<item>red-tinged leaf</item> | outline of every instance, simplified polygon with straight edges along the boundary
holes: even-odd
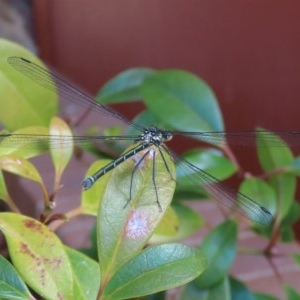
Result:
[[[44,298],[49,299],[74,299],[73,290],[73,279],[72,272],[69,260],[63,245],[57,236],[47,227],[41,223],[33,219],[13,213],[0,213],[0,229],[5,236],[7,243],[10,256],[15,267],[21,276],[25,281],[33,290]]]

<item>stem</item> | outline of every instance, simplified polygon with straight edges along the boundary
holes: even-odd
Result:
[[[274,168],[274,169],[262,174],[259,176],[258,177],[258,178],[263,179],[267,179],[273,176],[278,175],[284,173],[285,173],[289,170],[287,168],[283,167],[276,167],[278,168]]]
[[[72,210],[71,210],[63,215],[64,217],[64,219],[63,220],[59,220],[53,223],[49,226],[53,232],[57,230],[64,224],[68,221],[69,221],[74,218],[82,214],[83,214],[83,210],[81,206],[80,206],[76,208]]]
[[[8,194],[7,197],[5,200],[5,202],[9,207],[11,211],[16,213],[20,214],[20,210],[19,209],[16,205],[12,199]]]
[[[231,149],[228,145],[225,145],[225,146],[221,148],[228,158],[233,162],[237,169],[239,174],[242,174],[243,172],[243,171],[236,157]]]

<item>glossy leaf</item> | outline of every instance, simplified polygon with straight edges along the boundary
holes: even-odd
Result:
[[[111,172],[110,172],[104,176],[96,182],[94,184],[92,188],[85,191],[82,191],[81,202],[81,208],[83,209],[83,213],[92,215],[97,216],[97,215],[99,208],[99,202],[100,204],[102,198],[105,191],[106,186],[111,174]],[[107,164],[112,161],[110,160],[104,159],[106,160],[100,160],[93,163],[89,168],[86,174],[86,177],[90,176],[107,165]]]
[[[18,140],[9,136],[2,137],[0,134],[0,156],[13,154],[13,155],[22,157],[27,159],[38,155],[45,152],[49,148],[48,141],[35,139],[21,138]],[[49,134],[49,129],[46,127],[41,127],[35,126],[37,127],[26,127],[15,131],[10,134],[17,135],[26,135],[28,134],[44,136]]]
[[[0,213],[0,229],[5,236],[7,243],[10,256],[15,267],[20,275],[32,289],[44,298],[51,299],[59,299],[63,298],[68,299],[73,299],[73,281],[72,272],[68,257],[61,242],[55,234],[47,227],[35,220],[21,215],[10,213]]]
[[[192,164],[209,174],[215,177],[215,181],[219,180],[223,180],[231,176],[236,170],[236,168],[232,162],[223,156],[222,152],[218,150],[214,149],[194,149],[189,151],[183,155],[183,158],[188,160]],[[195,184],[195,181],[190,178],[193,174],[194,170],[185,166],[184,162],[179,160],[176,166],[177,172],[178,184],[176,188],[176,199],[207,199],[208,196],[206,191],[201,187],[201,180]]]
[[[228,300],[232,300],[230,288],[228,278],[224,277],[222,280],[208,289],[200,289],[196,286],[194,282],[189,283],[185,288],[180,298],[180,300],[213,300],[217,299]]]
[[[294,174],[299,176],[300,174],[300,157],[298,157],[300,156],[296,157],[290,165],[283,167],[286,168],[287,173],[288,172],[293,172]]]
[[[105,190],[100,206],[100,211],[98,217],[98,256],[101,263],[102,281],[106,282],[117,270],[121,266],[143,248],[153,232],[156,226],[163,217],[164,213],[172,199],[175,186],[175,182],[167,171],[163,160],[154,147],[150,147],[150,153],[138,166],[136,165],[141,159],[146,152],[136,154],[132,159],[128,159],[112,171]],[[165,153],[165,160],[174,179],[175,177],[173,163]],[[155,176],[156,190],[153,184],[153,166],[155,156]],[[155,190],[157,191],[158,199],[160,206],[158,205]],[[132,198],[130,201],[130,185],[131,189]],[[133,180],[132,187],[130,183],[133,175]],[[137,166],[135,172],[133,173],[134,166]]]
[[[300,298],[300,293],[293,288],[289,286],[287,286],[285,287],[285,291],[287,298],[287,300],[299,300]]]
[[[2,123],[6,129],[11,131],[30,126],[47,126],[52,116],[56,115],[58,110],[58,105],[57,96],[54,94],[49,92],[44,88],[35,83],[25,76],[21,74],[8,63],[7,58],[11,56],[20,56],[31,60],[36,63],[41,64],[41,62],[32,54],[29,51],[15,43],[0,38],[0,92],[1,90],[0,104],[1,108],[0,113],[0,123]]]
[[[274,297],[274,296],[261,293],[255,293],[254,292],[255,300],[278,300],[278,298]]]
[[[264,134],[260,134],[259,129],[257,132],[257,148],[259,160],[261,165],[266,172],[271,171],[276,168],[291,164],[294,159],[291,151],[283,141],[278,136],[278,143],[282,143],[282,147],[271,147],[266,139]],[[271,184],[276,191],[277,195],[277,205],[278,215],[280,219],[283,219],[288,212],[292,203],[293,203],[295,194],[296,186],[296,180],[295,175],[288,173],[273,175],[270,179]],[[276,139],[276,136],[273,137]]]
[[[104,294],[112,299],[124,299],[146,295],[181,285],[190,281],[202,273],[206,265],[206,260],[202,253],[196,249],[180,244],[165,244],[151,247],[143,251],[125,264],[112,278],[105,289]]]
[[[150,75],[155,72],[153,69],[147,68],[133,68],[120,73],[114,77],[103,86],[99,92],[96,98],[102,103],[115,103],[127,101],[134,101],[141,98],[140,87],[144,80]]]
[[[73,143],[69,142],[68,138],[68,147],[65,147],[64,142],[64,138],[65,136],[69,137],[72,136],[72,132],[66,123],[61,119],[57,117],[52,117],[50,124],[50,132],[49,132],[51,136],[55,136],[55,144],[53,144],[51,138],[49,142],[50,146],[50,151],[52,159],[55,169],[55,174],[56,182],[59,182],[63,172],[70,160],[73,152]],[[61,139],[61,145],[60,147],[58,140]]]
[[[76,295],[76,300],[83,300],[96,299],[98,290],[100,285],[100,273],[99,264],[85,255],[75,250],[68,247],[65,247],[66,252],[69,258],[69,259],[73,273],[74,289],[73,294]]]
[[[192,281],[184,286],[184,288],[181,294],[180,295],[179,300],[199,300],[203,299],[207,300],[208,296],[208,290],[204,290],[200,289],[196,286],[194,281]]]
[[[236,171],[236,166],[229,160],[225,157],[222,152],[216,149],[194,149],[184,153],[183,158],[187,159],[191,163],[202,170],[203,170],[219,180],[223,180],[228,178],[233,175]],[[189,179],[189,175],[192,175],[193,171],[191,169],[189,174],[186,173],[186,168],[182,169],[181,164],[184,162],[179,162],[177,166],[177,175],[180,187],[180,189],[184,189],[188,190],[195,189],[199,189],[199,186],[195,186],[195,184]]]
[[[196,76],[188,72],[180,70],[165,70],[154,73],[145,80],[141,88],[144,101],[148,108],[152,112],[167,123],[172,128],[183,131],[220,131],[224,130],[222,116],[216,98],[213,92],[207,84]]]
[[[172,204],[172,207],[177,216],[178,221],[179,221],[176,232],[172,235],[169,236],[165,235],[161,232],[155,231],[151,238],[149,242],[151,243],[155,243],[168,242],[180,240],[189,236],[195,233],[204,223],[204,219],[196,212],[187,206],[180,204]]]
[[[244,283],[236,279],[236,278],[231,277],[229,278],[231,293],[231,300],[241,300],[239,299],[248,300],[256,300],[255,296],[252,294]]]
[[[0,276],[0,299],[5,300],[5,299],[10,300],[19,300],[34,299],[27,287],[13,266],[2,256],[0,256],[0,271],[1,269]]]
[[[195,280],[197,287],[201,289],[206,289],[210,288],[218,282],[225,276],[232,265],[236,255],[237,237],[237,225],[235,222],[228,220],[215,228],[207,235],[201,244],[200,248],[204,254],[207,258],[208,262],[208,267],[200,277]]]
[[[154,125],[158,127],[158,128],[167,129],[168,129],[168,127],[166,123],[156,115],[151,112],[147,109],[141,112],[137,115],[136,114],[135,118],[132,120],[136,123],[146,128]],[[139,134],[139,132],[134,128],[129,126],[126,131],[127,134]]]
[[[276,210],[276,193],[273,187],[271,186],[267,183],[260,179],[254,177],[250,177],[250,178],[245,179],[242,183],[239,189],[239,192],[243,194],[252,199],[259,204],[268,209],[269,212],[273,215],[275,214]]]

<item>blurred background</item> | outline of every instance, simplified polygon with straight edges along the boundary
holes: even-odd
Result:
[[[300,3],[296,1],[248,0],[241,1],[235,0],[189,0],[185,1],[175,0],[128,1],[91,0],[87,6],[85,0],[44,1],[12,1],[0,0],[1,7],[0,14],[0,32],[1,36],[18,42],[37,54],[46,62],[68,78],[94,95],[104,83],[119,72],[131,67],[144,66],[158,69],[169,68],[180,68],[196,73],[212,87],[218,98],[223,113],[226,130],[253,130],[258,126],[272,130],[291,130],[300,128],[299,108],[300,82],[300,36],[299,31]],[[253,149],[244,149],[238,156],[244,168],[258,173],[258,166]],[[130,117],[135,116],[142,108],[142,104],[136,102],[118,106],[118,110]],[[176,151],[181,152],[191,145],[184,143],[175,145]]]
[[[295,0],[278,1],[268,0],[184,0],[156,0],[146,1],[128,0],[124,1],[98,0],[78,0],[49,1],[45,0],[26,1],[0,0],[0,36],[20,43],[38,55],[51,66],[94,95],[104,83],[119,72],[128,68],[142,66],[158,69],[171,68],[185,69],[198,75],[210,85],[216,94],[224,117],[225,128],[232,131],[253,130],[258,126],[271,130],[300,130],[299,108],[300,82],[300,2]],[[238,156],[244,168],[256,172],[258,164],[252,150],[243,150]],[[139,102],[123,105],[117,105],[117,109],[129,117],[135,116],[143,107]],[[188,145],[177,144],[174,149],[181,153]],[[296,231],[300,238],[300,226]],[[297,148],[294,153],[300,153]]]

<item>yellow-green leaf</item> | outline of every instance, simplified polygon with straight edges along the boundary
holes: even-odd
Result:
[[[11,131],[29,126],[47,126],[52,116],[57,115],[58,107],[57,95],[40,86],[16,70],[8,63],[7,58],[11,56],[20,56],[29,59],[38,64],[42,64],[34,55],[24,48],[15,43],[0,38],[0,89],[1,93],[0,98],[0,123],[2,123],[6,129]]]
[[[49,299],[74,299],[73,290],[73,279],[72,272],[69,260],[63,245],[57,236],[47,227],[41,223],[33,219],[18,214],[8,213],[0,213],[0,229],[5,236],[8,246],[10,257],[15,267],[21,276],[32,289],[44,298]]]
[[[108,181],[110,177],[111,173],[109,171],[109,173],[102,177],[101,179],[94,183],[93,187],[91,189],[84,191],[82,191],[81,204],[81,209],[82,207],[84,213],[92,215],[97,216],[98,211],[99,207],[99,204],[102,198]],[[110,162],[110,160],[104,159],[95,162],[91,165],[86,174],[86,177],[93,175],[96,172],[105,166]]]
[[[30,158],[38,155],[46,151],[49,147],[49,142],[47,138],[45,138],[49,133],[49,129],[46,127],[36,126],[34,127],[26,127],[15,131],[11,133],[4,133],[0,134],[0,156],[12,154],[16,156],[19,156],[23,158]]]
[[[41,184],[42,180],[40,175],[37,169],[29,161],[19,157],[12,155],[7,155],[0,157],[0,169],[4,170],[9,172],[29,179],[37,182]]]
[[[66,123],[61,119],[57,117],[52,117],[50,125],[50,135],[55,137],[54,141],[50,138],[49,145],[50,143],[50,151],[52,159],[55,168],[56,178],[58,182],[63,172],[70,160],[72,155],[73,150],[72,133],[70,129]]]
[[[167,236],[171,236],[175,235],[178,230],[179,224],[179,220],[177,215],[173,208],[170,205],[167,209],[165,214],[164,215],[164,216],[158,225],[155,230],[155,234]]]
[[[100,205],[100,209],[97,222],[98,226],[98,256],[101,263],[102,281],[106,282],[111,275],[122,265],[136,254],[140,250],[144,247],[157,225],[161,220],[172,199],[175,187],[175,171],[174,164],[168,154],[164,152],[165,162],[162,158],[156,147],[152,147],[139,153],[128,159],[113,170],[107,185]],[[150,151],[141,162],[142,157],[146,154],[148,150]],[[170,175],[166,167],[165,161],[172,175]],[[158,199],[155,196],[157,191]],[[155,166],[155,171],[153,168],[153,163]]]
[[[44,201],[47,202],[48,200],[48,192],[38,171],[31,162],[22,158],[12,155],[6,155],[1,157],[0,158],[0,169],[18,175],[36,182],[40,185],[43,193]]]

